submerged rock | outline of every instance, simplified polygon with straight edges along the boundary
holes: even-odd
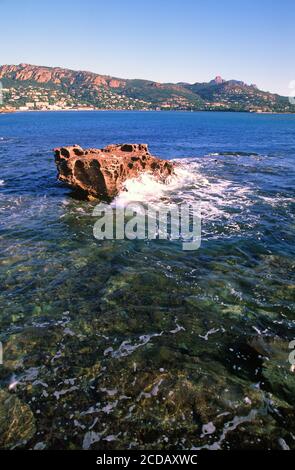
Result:
[[[24,445],[33,437],[36,431],[34,416],[28,405],[20,400],[14,395],[11,395],[3,390],[0,390],[0,448],[8,449]]]
[[[173,172],[173,163],[152,156],[149,152],[147,144],[120,144],[116,145],[110,145],[102,149],[90,149],[84,150],[80,146],[76,145],[69,147],[55,148],[55,160],[58,171],[58,178],[75,190],[76,194],[83,198],[96,198],[104,200],[110,200],[116,196],[122,189],[124,183],[127,179],[137,177],[140,173],[147,172],[153,174],[158,180],[165,181]]]

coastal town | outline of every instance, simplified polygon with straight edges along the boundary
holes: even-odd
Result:
[[[138,99],[132,99],[122,96],[101,90],[101,93],[97,92],[97,99],[101,100],[102,104],[97,106],[77,97],[72,96],[60,90],[41,88],[30,85],[25,87],[12,87],[2,88],[3,98],[6,110],[31,111],[35,110],[52,111],[78,109],[85,110],[89,110],[105,108],[110,109],[149,109],[151,103]]]
[[[65,92],[58,90],[35,87],[30,85],[25,87],[12,87],[2,88],[3,104],[0,108],[0,113],[4,113],[18,111],[37,111],[86,110],[104,109],[109,110],[185,110],[195,109],[189,103],[186,98],[179,96],[175,96],[162,102],[159,106],[155,106],[152,102],[117,94],[105,89],[96,90],[95,105],[79,96],[72,96]],[[231,110],[234,106],[239,107],[239,100],[233,101],[224,95],[221,100],[212,102],[206,101],[203,108],[205,110]],[[271,112],[270,105],[275,105],[275,99],[270,96],[265,106],[259,106],[251,105],[251,94],[250,92],[248,111],[251,112],[264,113]],[[242,94],[238,88],[236,91],[237,95]],[[287,105],[285,111],[288,111]],[[253,89],[252,95],[255,93]]]

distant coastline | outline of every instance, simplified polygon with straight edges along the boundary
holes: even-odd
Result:
[[[248,84],[243,81],[234,79],[225,80],[221,76],[217,76],[208,82],[195,82],[163,83],[140,79],[124,79],[85,71],[73,70],[56,67],[48,67],[23,63],[18,65],[0,65],[1,94],[6,108],[15,108],[21,111],[34,110],[48,110],[52,111],[84,109],[89,110],[116,110],[171,111],[215,111],[238,112],[279,113],[295,113],[295,106],[290,103],[287,97],[261,90],[253,83]]]
[[[176,113],[180,112],[191,113],[234,113],[239,114],[244,113],[248,114],[269,115],[291,115],[295,114],[295,112],[262,111],[235,110],[233,109],[217,109],[211,110],[206,109],[202,110],[176,109],[116,109],[94,108],[86,108],[44,109],[16,109],[2,110],[0,108],[0,115],[19,113],[49,113],[72,112],[138,112],[145,113],[143,112],[153,113],[151,112],[164,113],[171,112]]]

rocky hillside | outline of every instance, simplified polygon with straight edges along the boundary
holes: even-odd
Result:
[[[274,94],[258,90],[255,85],[248,85],[243,82],[234,80],[226,81],[218,77],[208,83],[197,83],[193,84],[183,83],[174,84],[168,83],[164,84],[145,80],[133,79],[122,79],[93,73],[85,71],[76,71],[60,68],[54,68],[24,64],[17,65],[4,65],[0,67],[0,78],[3,89],[3,105],[21,109],[61,109],[82,108],[117,109],[164,109],[205,110],[225,110],[275,112],[294,112],[287,98]]]

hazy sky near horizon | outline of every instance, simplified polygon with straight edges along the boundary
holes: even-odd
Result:
[[[289,94],[289,82],[295,79],[294,42],[295,36],[294,20],[295,14],[295,0],[289,0],[107,0],[0,0],[1,27],[0,32],[0,64],[10,64],[27,63],[87,70],[124,78],[141,78],[164,82],[193,82],[208,81],[218,74],[227,79],[234,78],[257,84],[259,88],[285,95]]]

